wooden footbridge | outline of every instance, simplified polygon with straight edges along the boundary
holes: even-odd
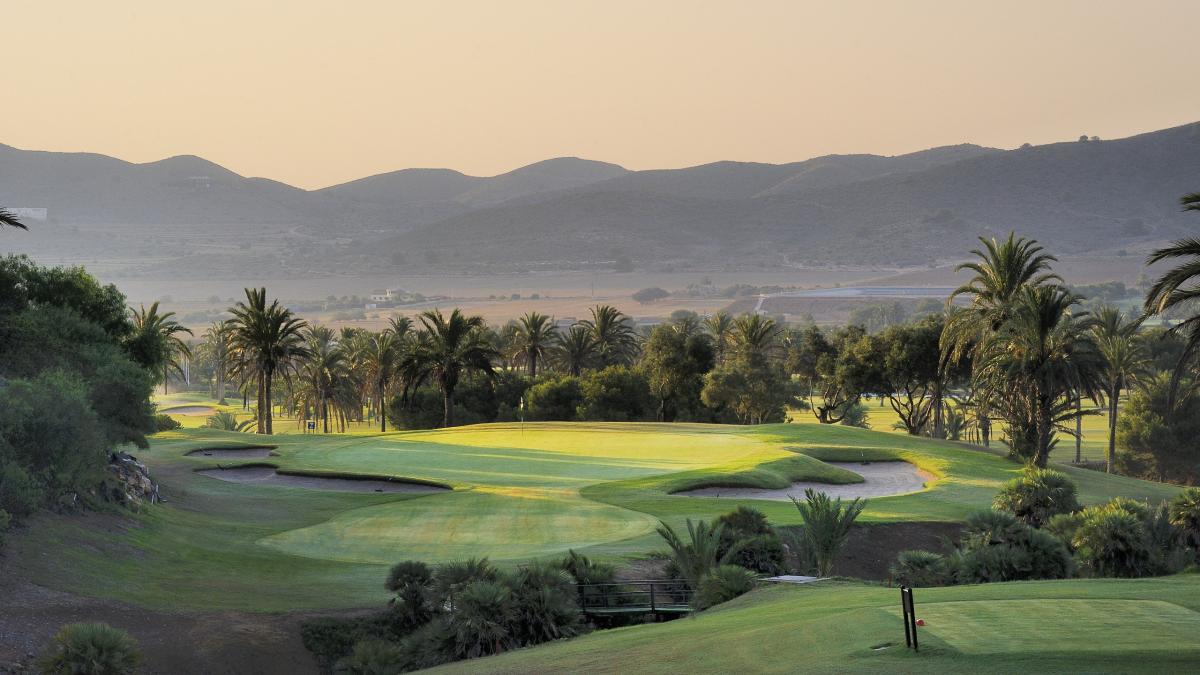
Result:
[[[637,580],[610,583],[578,584],[580,607],[585,615],[604,616],[627,614],[650,614],[661,615],[684,614],[692,611],[693,591],[681,580]]]

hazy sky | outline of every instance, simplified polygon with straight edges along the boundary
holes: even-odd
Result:
[[[551,156],[575,155],[619,163],[631,168],[679,167],[721,159],[783,162],[834,152],[897,153],[966,141],[1004,147],[1072,139],[1084,133],[1109,138],[1200,120],[1200,89],[1195,83],[1200,1],[820,1],[495,0],[491,1],[309,0],[109,0],[3,0],[4,31],[0,80],[8,100],[0,117],[0,142],[29,149],[98,151],[138,162],[196,153],[243,174],[265,176],[312,188],[408,166],[443,166],[485,176]]]

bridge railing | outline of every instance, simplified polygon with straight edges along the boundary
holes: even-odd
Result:
[[[690,610],[694,592],[681,580],[635,580],[611,583],[578,584],[580,608],[586,613],[607,613],[644,611],[651,612],[678,612]]]

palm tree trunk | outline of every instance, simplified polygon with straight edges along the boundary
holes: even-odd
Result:
[[[1115,437],[1117,422],[1117,412],[1119,392],[1119,387],[1115,387],[1109,393],[1109,418],[1108,422],[1109,430],[1108,446],[1106,458],[1106,473],[1113,473],[1115,458]]]
[[[448,428],[453,424],[453,390],[446,388],[443,389],[444,397],[444,413],[443,426]]]
[[[1075,465],[1084,460],[1084,396],[1080,395],[1075,395]]]
[[[258,394],[257,399],[258,411],[257,430],[259,434],[266,434],[265,415],[265,410],[264,403],[266,399],[265,394],[265,386],[266,376],[264,371],[260,371],[258,379]]]
[[[1034,463],[1039,468],[1046,468],[1052,431],[1051,410],[1051,401],[1044,396],[1039,395],[1037,422],[1037,434]]]
[[[264,399],[266,432],[269,435],[273,434],[272,393],[272,377],[268,376],[264,377],[265,383],[265,401]]]
[[[536,377],[537,371],[537,355],[533,353],[529,353],[529,375],[531,379]]]
[[[225,392],[225,368],[222,363],[217,370],[217,396],[220,405],[226,405]]]

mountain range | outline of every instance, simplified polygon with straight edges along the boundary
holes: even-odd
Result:
[[[635,266],[775,266],[785,264],[921,264],[964,255],[978,236],[1000,236],[1010,231],[1037,238],[1057,252],[1080,253],[1138,246],[1193,233],[1200,222],[1178,211],[1178,196],[1200,189],[1200,122],[1116,140],[1082,140],[1005,150],[964,144],[899,155],[830,155],[784,165],[725,161],[681,169],[630,171],[618,165],[576,158],[549,159],[493,177],[477,177],[446,169],[403,169],[309,192],[264,178],[247,178],[197,156],[181,156],[139,165],[99,154],[28,151],[0,145],[0,205],[48,208],[51,226],[69,226],[85,238],[91,226],[114,224],[164,231],[178,226],[235,225],[249,237],[265,226],[286,226],[291,234],[327,240],[324,261],[336,266],[352,253],[356,264],[383,269],[395,264],[480,269],[520,269],[595,265],[626,257]]]

